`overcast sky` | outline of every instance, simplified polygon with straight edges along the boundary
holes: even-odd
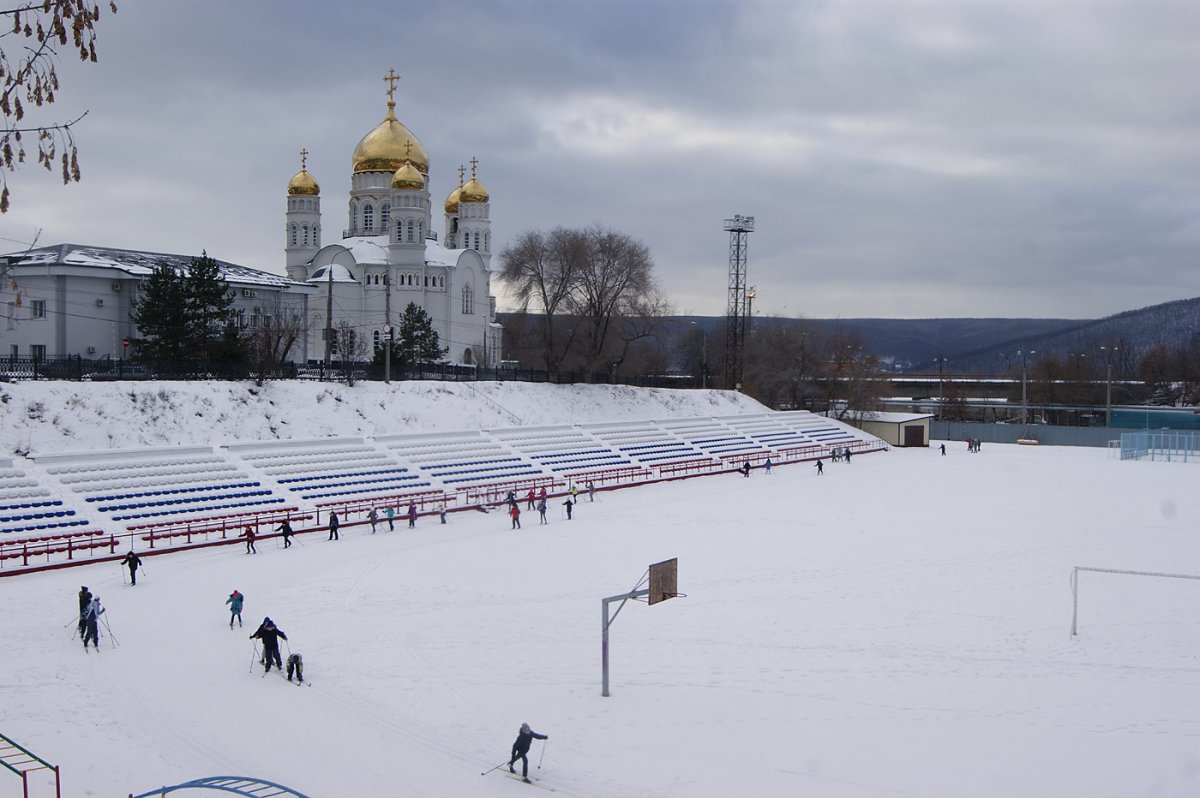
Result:
[[[441,203],[457,183],[457,165],[478,157],[480,179],[489,190],[495,251],[525,230],[598,225],[640,238],[651,250],[659,279],[681,313],[724,315],[730,243],[722,222],[737,213],[757,217],[749,242],[748,281],[758,289],[756,313],[816,318],[986,316],[1087,318],[1200,294],[1200,4],[1194,0],[1047,2],[1043,0],[628,2],[457,0],[349,2],[119,0],[120,13],[100,18],[97,65],[62,60],[58,103],[40,120],[89,113],[76,130],[84,181],[67,187],[30,165],[9,176],[13,207],[0,221],[0,251],[14,251],[41,231],[38,244],[69,242],[211,256],[283,273],[285,188],[305,147],[323,199],[325,244],[345,228],[351,152],[386,113],[384,74],[398,71],[397,114],[430,151],[435,230],[442,231]]]

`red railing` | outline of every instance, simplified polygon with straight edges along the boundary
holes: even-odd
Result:
[[[21,559],[20,566],[28,566],[30,558],[45,557],[48,563],[52,555],[66,553],[66,560],[73,560],[76,553],[85,552],[93,556],[97,549],[108,549],[110,554],[116,551],[116,536],[108,535],[102,531],[86,531],[73,533],[65,533],[37,538],[29,538],[14,540],[3,540],[0,544],[0,569],[11,559]]]
[[[187,544],[194,543],[193,538],[198,537],[205,541],[219,533],[220,539],[240,538],[247,526],[252,527],[257,535],[264,526],[269,531],[286,521],[290,522],[308,520],[314,517],[311,513],[305,514],[294,506],[247,513],[232,514],[189,519],[180,519],[133,525],[127,528],[133,536],[138,536],[153,549],[157,541],[183,538]]]
[[[456,496],[448,495],[444,490],[427,490],[376,497],[369,500],[359,499],[351,501],[318,503],[315,524],[318,528],[322,525],[321,515],[323,511],[327,521],[329,512],[337,512],[339,516],[339,524],[360,524],[366,522],[371,509],[375,508],[378,513],[378,522],[386,521],[384,511],[387,506],[396,507],[396,518],[403,517],[402,510],[406,510],[409,503],[417,505],[419,515],[428,513],[428,505],[434,505],[435,510],[457,500]],[[352,520],[359,515],[359,521]]]
[[[545,476],[512,481],[491,483],[457,488],[458,493],[463,497],[463,507],[468,506],[499,503],[511,490],[520,500],[524,500],[530,490],[534,490],[535,494],[539,492],[542,487],[546,488],[548,493],[554,493],[556,488],[565,484],[552,476]]]
[[[654,467],[658,472],[660,478],[674,478],[684,475],[696,475],[728,470],[726,464],[719,460],[711,458],[696,458],[655,465]]]
[[[646,481],[654,475],[650,468],[635,466],[625,466],[625,467],[605,469],[593,471],[574,473],[568,476],[567,485],[573,484],[582,488],[590,481],[597,486],[601,486],[609,484],[640,482]]]

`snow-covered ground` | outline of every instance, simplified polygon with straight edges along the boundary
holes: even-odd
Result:
[[[1200,581],[1086,573],[1081,578],[1080,635],[1070,638],[1073,565],[1200,575],[1200,509],[1195,468],[1179,464],[1119,462],[1094,449],[986,445],[978,455],[953,442],[944,458],[935,449],[895,450],[828,466],[821,477],[806,463],[747,478],[727,475],[600,494],[568,523],[556,504],[547,527],[527,512],[520,532],[499,514],[462,513],[384,534],[350,527],[336,543],[311,535],[286,552],[268,540],[254,556],[234,547],[151,558],[137,587],[126,587],[115,563],[0,580],[4,646],[0,650],[0,730],[62,768],[65,796],[122,796],[206,775],[250,775],[286,784],[312,796],[519,796],[542,791],[485,769],[503,761],[522,721],[551,736],[531,750],[531,773],[562,795],[612,798],[818,795],[825,797],[1195,796],[1200,793]],[[633,588],[649,563],[678,556],[681,599],[625,606],[612,626],[612,697],[600,696],[600,601]],[[275,619],[305,660],[312,687],[298,688],[255,667],[249,635],[266,614]],[[77,590],[82,583],[102,597],[116,640],[87,655],[71,637]],[[574,411],[532,394],[507,396],[511,413],[557,421]],[[230,631],[223,601],[235,587],[246,594],[245,627]],[[19,781],[0,772],[0,796],[19,795]],[[211,417],[188,428],[202,440]],[[379,412],[410,418],[402,403]]]

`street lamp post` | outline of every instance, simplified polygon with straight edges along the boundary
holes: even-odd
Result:
[[[943,372],[944,366],[948,359],[944,356],[940,356],[934,360],[938,363],[939,373],[939,390],[937,408],[938,406],[938,415],[940,419],[944,414],[944,406],[945,402],[944,391],[944,379]]]
[[[1027,396],[1027,356],[1036,354],[1036,350],[1019,350],[1017,354],[1022,358],[1022,396],[1023,418],[1023,423],[1028,425],[1029,421],[1029,416]]]
[[[1111,426],[1111,388],[1112,362],[1113,356],[1120,348],[1113,346],[1101,346],[1100,348],[1104,353],[1106,365],[1106,409],[1105,424],[1106,428]]]

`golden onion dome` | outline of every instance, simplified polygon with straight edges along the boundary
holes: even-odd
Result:
[[[459,198],[459,202],[483,203],[489,201],[489,195],[485,187],[473,176],[468,182],[459,189],[460,193]]]
[[[310,173],[304,167],[288,182],[287,191],[287,195],[319,195],[319,186]]]
[[[391,188],[401,190],[419,190],[424,188],[425,182],[423,176],[413,164],[407,159],[395,173],[391,181]]]
[[[460,184],[447,198],[444,205],[445,214],[456,214],[459,209],[460,196],[463,188]]]
[[[360,140],[353,153],[352,162],[354,173],[386,171],[395,173],[408,159],[421,174],[428,174],[429,158],[425,149],[418,139],[397,119],[394,113],[395,102],[389,99],[387,115],[381,123]]]

